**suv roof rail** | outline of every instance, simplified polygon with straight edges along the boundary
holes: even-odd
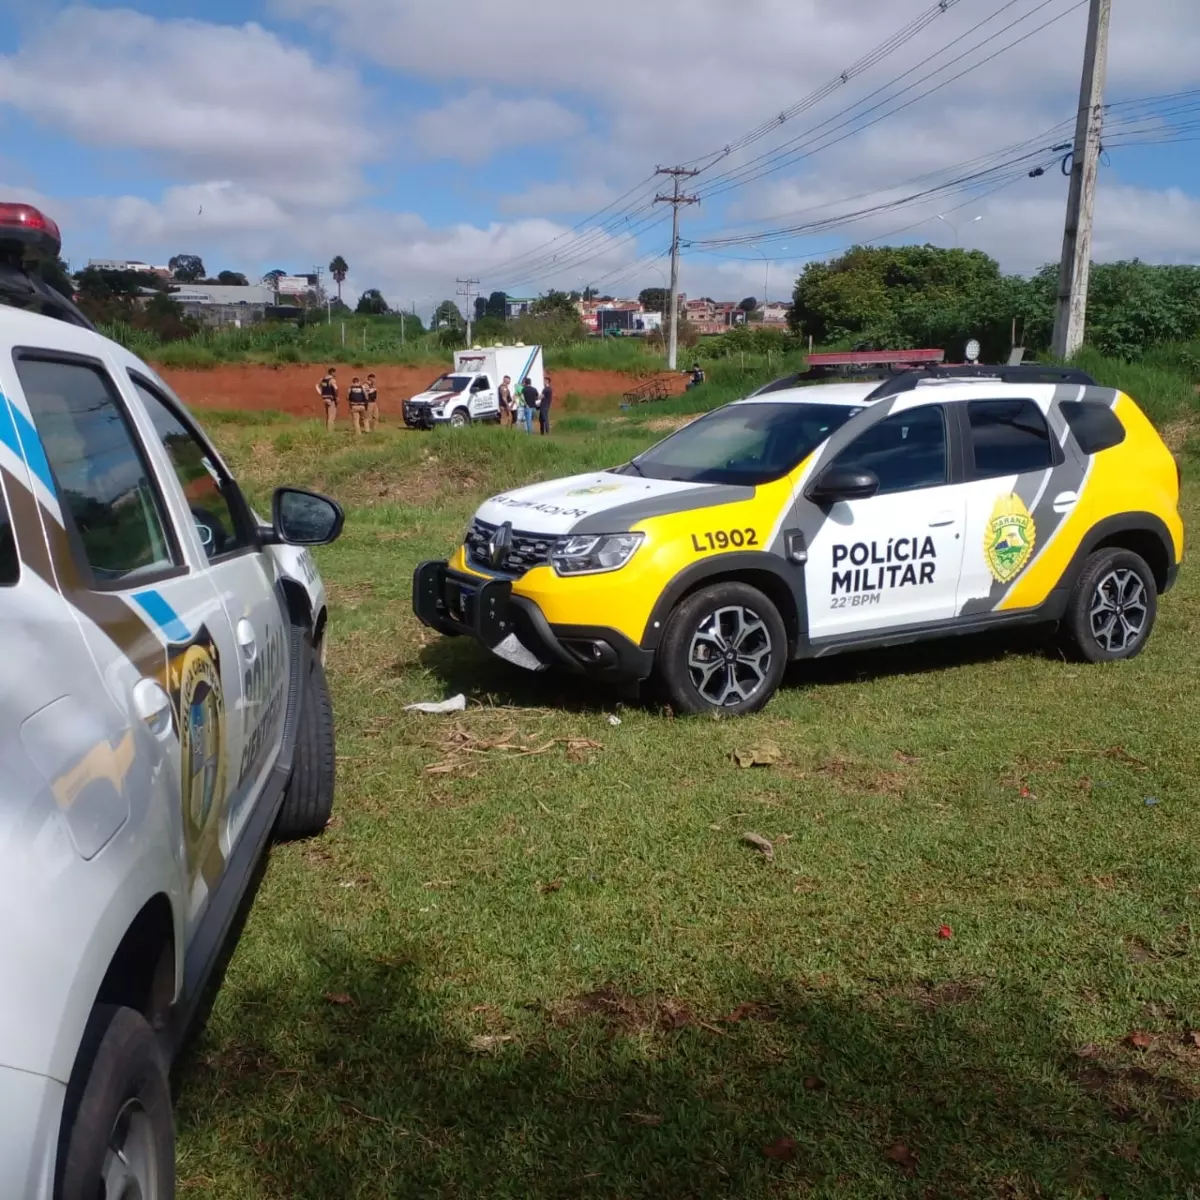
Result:
[[[1088,373],[1080,368],[1037,364],[1002,365],[963,364],[950,366],[935,366],[905,372],[887,380],[869,394],[867,400],[872,401],[913,390],[926,380],[998,382],[1009,384],[1071,384],[1085,386],[1098,386],[1097,381]]]

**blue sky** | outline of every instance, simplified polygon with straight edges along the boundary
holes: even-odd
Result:
[[[143,0],[70,3],[0,3],[0,182],[7,197],[37,200],[61,221],[71,261],[123,256],[160,261],[180,251],[201,253],[211,270],[307,269],[340,253],[352,264],[348,290],[377,286],[393,301],[430,309],[464,273],[516,294],[592,283],[621,293],[659,284],[669,234],[651,200],[655,164],[694,160],[708,169],[693,183],[705,202],[685,212],[683,287],[692,294],[761,295],[768,258],[772,293],[781,297],[807,258],[863,239],[927,241],[984,248],[1010,270],[1030,271],[1058,254],[1065,187],[1043,131],[1067,138],[1076,102],[1084,20],[1078,0],[959,0],[874,64],[862,57],[932,8],[931,0],[759,0],[740,8],[719,0],[660,0],[624,23],[611,8],[569,0],[461,0],[452,8],[399,0]],[[1116,6],[1109,67],[1110,145],[1097,205],[1096,258],[1200,260],[1200,153],[1200,97],[1161,98],[1200,87],[1195,0],[1143,0]],[[846,69],[849,81],[739,150],[735,140],[812,95]],[[762,177],[751,168],[795,138],[819,151]],[[970,159],[995,170],[972,187],[957,183]],[[892,212],[880,208],[937,185],[945,189]],[[741,185],[722,193],[714,181],[732,169]],[[1049,167],[1029,180],[1025,167]]]

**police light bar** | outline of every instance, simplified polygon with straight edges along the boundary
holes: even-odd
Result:
[[[0,203],[0,254],[9,257],[45,257],[56,258],[61,250],[61,235],[56,223],[31,205],[16,203]]]

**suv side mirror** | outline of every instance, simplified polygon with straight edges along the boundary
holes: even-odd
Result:
[[[288,544],[308,546],[328,544],[336,540],[342,531],[345,519],[343,509],[332,499],[306,489],[282,487],[275,491],[272,504],[273,534],[278,541]]]
[[[818,504],[830,504],[840,501],[871,498],[879,490],[879,478],[871,471],[830,466],[814,483],[808,490],[808,498]]]

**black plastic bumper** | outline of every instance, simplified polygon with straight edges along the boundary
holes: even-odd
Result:
[[[405,424],[411,428],[426,429],[432,429],[434,424],[431,406],[414,404],[405,401],[402,407],[402,414]]]
[[[585,626],[551,626],[533,600],[513,595],[511,581],[481,578],[453,571],[442,561],[420,563],[413,575],[413,606],[415,614],[426,625],[448,636],[471,636],[493,651],[512,636],[545,667],[560,667],[572,672],[615,681],[643,680],[650,676],[655,656],[613,629]]]

